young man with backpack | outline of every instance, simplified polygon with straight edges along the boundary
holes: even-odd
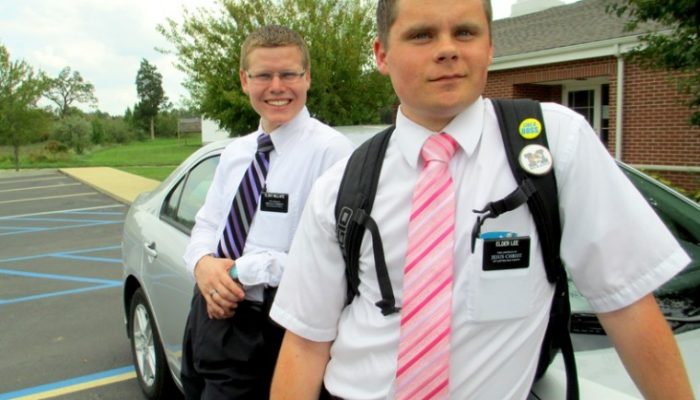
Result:
[[[335,208],[346,165],[338,164],[316,181],[291,248],[287,267],[270,316],[287,329],[270,392],[273,399],[314,399],[327,390],[326,397],[347,399],[426,398],[477,399],[525,399],[533,382],[556,288],[544,267],[551,257],[541,244],[553,242],[542,237],[530,208],[523,204],[509,210],[500,200],[519,195],[521,180],[514,177],[493,102],[481,98],[493,52],[490,34],[491,8],[488,0],[379,0],[377,13],[378,39],[373,46],[379,71],[389,76],[401,103],[394,132],[386,147],[370,215],[337,213]],[[583,117],[557,104],[542,104],[543,119],[525,118],[518,132],[527,140],[534,140],[545,132],[548,145],[525,146],[518,161],[528,176],[538,177],[552,172],[556,178],[561,232],[559,253],[577,287],[591,303],[634,381],[646,398],[692,399],[692,393],[677,346],[651,292],[682,269],[690,260],[651,209],[618,168]],[[349,283],[338,231],[348,219],[377,230],[378,236],[366,231],[359,251],[357,295],[347,293]],[[531,196],[533,190],[524,185],[523,197]],[[377,267],[380,259],[386,263],[386,270]]]

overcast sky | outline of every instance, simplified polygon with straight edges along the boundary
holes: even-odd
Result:
[[[26,60],[33,68],[42,70],[54,78],[63,67],[68,66],[94,85],[99,109],[114,115],[121,115],[137,101],[135,79],[142,58],[146,58],[163,76],[163,86],[167,96],[177,106],[186,93],[180,84],[185,76],[173,67],[174,57],[157,53],[156,48],[170,48],[169,44],[155,29],[156,25],[164,22],[167,17],[179,20],[182,14],[182,8],[215,7],[217,0],[0,0],[0,42],[9,50],[11,60]],[[511,4],[516,0],[492,0],[495,19],[509,17]]]

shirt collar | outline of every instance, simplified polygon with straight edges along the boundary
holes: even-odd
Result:
[[[302,133],[307,123],[310,118],[310,114],[305,106],[293,119],[275,129],[271,132],[269,132],[274,147],[274,151],[281,155],[290,142],[293,141],[294,136]],[[265,133],[261,125],[258,126],[258,134]]]
[[[397,114],[396,128],[397,134],[395,134],[399,150],[403,155],[406,160],[412,167],[417,168],[420,152],[424,143],[431,135],[443,132],[450,134],[457,142],[462,150],[468,157],[473,154],[483,132],[485,108],[483,98],[479,97],[475,102],[453,118],[443,130],[439,132],[434,132],[408,119],[402,112],[400,108]]]

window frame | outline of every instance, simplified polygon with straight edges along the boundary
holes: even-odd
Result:
[[[220,159],[221,153],[217,153],[203,157],[195,163],[187,171],[172,187],[164,198],[159,210],[158,215],[160,220],[189,236],[193,228],[181,222],[178,217],[182,202],[183,196],[186,192],[185,190],[188,184],[193,171],[210,160],[216,159],[217,166]],[[179,191],[179,192],[177,201],[172,213],[165,213],[170,208],[166,206],[171,203],[172,196]]]

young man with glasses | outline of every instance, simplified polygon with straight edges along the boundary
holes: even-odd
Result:
[[[187,399],[268,399],[271,378],[284,330],[269,319],[269,308],[285,267],[287,253],[309,190],[318,176],[338,160],[348,155],[352,149],[350,141],[340,133],[311,117],[305,106],[307,92],[311,83],[309,54],[306,44],[298,34],[288,28],[273,25],[263,27],[250,34],[242,44],[239,74],[243,91],[248,95],[252,108],[261,116],[258,130],[232,142],[223,152],[204,204],[200,210],[184,258],[196,281],[195,291],[184,337],[181,378]]]

